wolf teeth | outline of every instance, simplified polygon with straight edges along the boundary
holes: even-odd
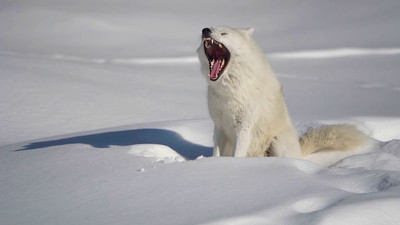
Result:
[[[210,64],[211,64],[211,66],[212,68],[215,62],[215,60],[212,60]]]
[[[212,40],[211,38],[211,44],[215,43],[214,42],[213,38]]]
[[[222,68],[224,66],[225,60],[222,60],[221,67]]]
[[[218,48],[222,48],[222,44],[220,42],[218,46],[220,47]]]

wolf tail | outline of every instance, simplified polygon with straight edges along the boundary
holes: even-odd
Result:
[[[302,150],[302,155],[306,156],[319,151],[328,150],[332,150],[345,151],[354,149],[363,145],[369,140],[368,136],[360,131],[352,125],[329,125],[313,129],[305,133],[300,139],[300,143]]]

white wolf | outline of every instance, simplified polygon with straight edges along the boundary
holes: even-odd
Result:
[[[330,166],[346,156],[359,152],[369,143],[370,138],[350,125],[330,125],[311,130],[299,139],[298,135],[290,119],[282,93],[281,86],[262,51],[251,37],[254,29],[237,29],[226,27],[217,27],[213,28],[203,28],[202,33],[202,42],[198,50],[202,73],[206,76],[208,83],[208,99],[209,113],[215,124],[214,133],[214,143],[213,156],[253,157],[272,156],[299,158],[304,158],[324,166]]]

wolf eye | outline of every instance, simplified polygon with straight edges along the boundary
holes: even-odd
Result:
[[[227,35],[227,33],[223,32],[225,33],[221,33],[222,36]]]

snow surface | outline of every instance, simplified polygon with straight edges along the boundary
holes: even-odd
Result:
[[[400,220],[400,34],[400,2],[395,0],[378,2],[373,0],[341,1],[256,1],[251,2],[229,1],[154,1],[96,0],[1,0],[0,5],[0,193],[0,224],[10,225],[31,224],[183,224],[360,225],[398,225]],[[255,26],[254,37],[266,53],[283,86],[289,109],[300,134],[309,128],[323,124],[352,123],[378,141],[380,149],[371,153],[347,157],[332,168],[321,168],[307,161],[281,158],[212,158],[211,153],[213,124],[207,113],[206,83],[200,73],[195,51],[199,43],[199,33],[203,27],[222,24],[238,27]]]

